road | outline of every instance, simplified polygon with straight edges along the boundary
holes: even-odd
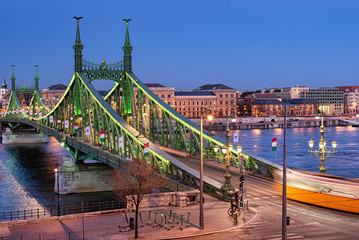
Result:
[[[249,206],[254,208],[259,212],[260,216],[255,222],[249,224],[244,227],[237,230],[203,237],[198,237],[194,239],[281,239],[282,206],[281,185],[274,182],[269,179],[255,175],[249,172],[245,172],[245,180],[244,187],[247,192],[244,200],[248,202]],[[324,239],[328,240],[333,239],[359,239],[358,229],[359,223],[359,218],[358,214],[347,213],[319,207],[294,201],[288,200],[287,205],[288,216],[292,219],[289,227],[288,225],[288,239]],[[205,162],[204,167],[204,174],[220,182],[224,183],[224,167],[218,163],[212,162]],[[176,155],[176,158],[194,169],[199,170],[199,159],[182,157]],[[232,178],[232,184],[238,188],[239,182],[239,170],[235,168],[231,168]]]

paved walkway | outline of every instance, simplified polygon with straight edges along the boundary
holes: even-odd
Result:
[[[192,205],[180,208],[171,206],[165,207],[152,208],[150,220],[151,224],[147,225],[149,212],[149,208],[142,212],[143,227],[139,226],[139,239],[181,239],[227,231],[231,229],[240,227],[255,220],[258,216],[257,212],[251,208],[245,211],[245,220],[242,213],[238,220],[238,223],[234,223],[233,219],[227,215],[227,210],[230,204],[217,200],[211,199],[211,202],[207,201],[204,205],[205,230],[199,230],[199,205]],[[16,226],[2,227],[0,222],[0,237],[3,236],[2,240],[19,239],[26,240],[45,239],[49,240],[70,239],[83,239],[83,228],[81,217],[75,219],[61,220]],[[94,216],[84,218],[84,231],[85,239],[92,240],[104,239],[108,240],[125,239],[134,239],[134,230],[122,232],[119,232],[119,225],[123,226],[126,222],[124,213],[115,213],[111,214]],[[173,228],[167,230],[163,227],[157,226],[153,227],[154,213],[158,211],[157,220],[160,224],[160,216],[162,212],[168,218],[171,209],[172,213],[176,213],[176,222]],[[188,213],[190,213],[189,221],[192,225],[186,228]],[[181,222],[181,215],[183,215],[183,230],[180,230]],[[126,216],[133,217],[135,213],[129,212]]]

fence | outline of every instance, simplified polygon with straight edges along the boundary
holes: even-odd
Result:
[[[60,206],[60,215],[67,215],[71,214],[82,213],[82,211],[86,213],[90,212],[103,211],[118,209],[126,208],[127,206],[125,202],[116,201],[115,199],[111,201],[87,202],[82,205],[64,205]],[[50,217],[58,215],[57,207],[51,206],[46,208],[40,209],[39,208],[35,209],[28,209],[13,211],[7,211],[0,213],[0,221],[13,221],[30,219]]]

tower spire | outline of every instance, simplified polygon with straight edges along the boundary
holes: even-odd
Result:
[[[133,19],[124,19],[122,20],[126,22],[126,30],[125,43],[122,49],[123,49],[124,53],[124,70],[127,72],[132,72],[132,52],[133,48],[130,42],[129,30],[128,26],[128,22],[132,20]]]
[[[12,75],[11,79],[12,85],[11,86],[11,90],[15,90],[15,78],[16,80],[14,73],[14,69],[15,65],[11,65],[12,67]]]
[[[5,81],[5,76],[3,79],[3,84],[2,82],[1,88],[7,88],[7,85]]]
[[[35,83],[35,90],[39,90],[38,83],[39,82],[38,71],[37,70],[39,65],[35,65],[36,69],[35,78],[34,77]]]
[[[76,16],[72,18],[75,18],[77,21],[77,26],[75,43],[73,47],[73,48],[75,51],[75,56],[74,54],[75,62],[75,71],[77,72],[82,70],[82,51],[84,47],[82,43],[81,44],[80,29],[79,24],[79,20],[83,18],[84,17],[76,17]]]

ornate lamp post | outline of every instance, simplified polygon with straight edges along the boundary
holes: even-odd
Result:
[[[57,215],[59,218],[60,214],[60,200],[59,196],[60,198],[59,185],[59,168],[57,163],[56,166],[54,170],[56,176],[54,177],[56,177],[57,189]]]
[[[232,176],[229,170],[230,164],[231,151],[233,150],[233,146],[230,144],[229,143],[229,128],[228,115],[229,115],[227,112],[227,116],[226,135],[226,146],[222,148],[222,152],[224,157],[225,157],[225,164],[226,170],[224,175],[225,181],[224,186],[223,184],[222,189],[224,193],[224,201],[231,201],[231,198],[235,190],[231,183],[231,176]],[[234,117],[232,120],[233,121]]]
[[[240,173],[239,182],[240,198],[240,207],[243,207],[243,203],[244,189],[244,185],[243,187],[244,182],[243,167],[244,161],[242,161],[243,158],[241,157],[242,147],[243,146],[238,145],[237,148],[238,156],[240,164]]]
[[[337,144],[334,140],[331,144],[332,144],[333,151],[327,149],[326,146],[326,142],[324,138],[324,133],[325,133],[323,121],[323,114],[322,117],[321,126],[320,128],[321,138],[319,143],[318,144],[319,148],[318,149],[313,151],[314,142],[315,141],[311,140],[308,142],[310,149],[308,152],[310,152],[314,157],[319,158],[321,162],[321,166],[319,169],[321,173],[325,173],[327,169],[326,170],[325,164],[325,160],[331,156],[333,154],[334,156],[337,152],[336,150]]]

